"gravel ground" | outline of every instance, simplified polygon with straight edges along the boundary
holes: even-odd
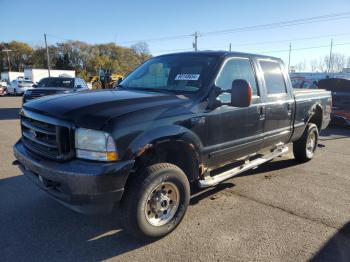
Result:
[[[350,261],[350,129],[342,128],[329,128],[323,132],[315,158],[311,162],[298,165],[293,159],[292,155],[288,154],[254,170],[227,181],[215,188],[193,192],[191,204],[185,218],[177,230],[165,238],[153,243],[139,243],[127,235],[120,226],[117,209],[113,214],[102,216],[86,216],[72,212],[51,199],[25,178],[17,168],[11,164],[13,160],[12,146],[20,136],[19,122],[17,114],[22,100],[18,97],[0,97],[0,257],[2,261],[93,261],[106,260],[129,261],[303,261]]]

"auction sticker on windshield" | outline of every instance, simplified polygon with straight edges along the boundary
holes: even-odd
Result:
[[[191,80],[195,81],[199,79],[200,75],[201,74],[178,74],[175,78],[175,80]]]

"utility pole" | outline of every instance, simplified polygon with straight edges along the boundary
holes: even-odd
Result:
[[[231,43],[229,43],[229,50],[231,53]]]
[[[193,47],[195,51],[198,51],[198,36],[199,36],[198,32],[195,32],[193,36],[194,36],[194,38]]]
[[[47,57],[47,62],[48,74],[50,78],[50,62],[49,51],[47,43],[46,34],[45,32],[44,35],[46,49]]]
[[[11,66],[10,61],[9,52],[13,51],[9,49],[5,49],[3,50],[2,51],[2,52],[6,52],[7,56],[8,66],[8,71],[11,72]]]
[[[288,66],[288,72],[290,72],[290,68],[291,56],[292,46],[290,42],[289,47],[289,51]]]
[[[328,71],[328,75],[331,71],[331,69],[333,65],[332,64],[332,58],[333,60],[332,55],[333,43],[333,39],[331,39],[330,52],[329,56]]]

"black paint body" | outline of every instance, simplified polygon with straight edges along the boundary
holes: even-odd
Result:
[[[192,169],[186,173],[191,181],[198,180],[203,173],[233,162],[241,157],[269,149],[280,143],[289,143],[300,138],[308,122],[318,113],[317,124],[320,129],[326,128],[330,120],[331,100],[330,92],[322,90],[293,90],[288,74],[280,60],[276,58],[239,53],[219,52],[198,52],[189,54],[217,56],[217,64],[211,76],[208,85],[195,94],[185,96],[152,92],[121,90],[101,90],[51,96],[31,101],[25,104],[22,111],[22,117],[34,114],[39,122],[41,117],[47,118],[67,123],[69,130],[67,134],[70,146],[74,146],[74,129],[80,127],[105,131],[111,134],[116,143],[120,160],[109,164],[75,159],[74,150],[66,158],[49,159],[37,152],[33,152],[26,147],[21,139],[14,147],[15,155],[26,173],[35,178],[38,174],[45,179],[56,182],[62,185],[61,196],[51,192],[54,197],[64,203],[79,206],[79,211],[85,212],[81,206],[104,206],[120,200],[127,179],[134,169],[135,162],[145,151],[155,149],[157,145],[177,143],[180,147],[172,148],[172,154],[183,154],[192,161]],[[253,96],[252,104],[248,107],[238,108],[225,104],[221,104],[216,101],[215,86],[215,79],[225,61],[232,57],[250,58],[255,73],[260,96]],[[288,93],[278,95],[267,95],[264,79],[258,63],[259,59],[275,60],[281,65]],[[102,202],[98,199],[97,195],[109,195]],[[39,183],[46,191],[53,191],[44,183]],[[103,182],[105,177],[109,183]],[[186,147],[186,152],[181,150]]]

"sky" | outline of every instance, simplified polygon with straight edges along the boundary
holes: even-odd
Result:
[[[350,0],[264,0],[247,0],[243,1],[225,0],[184,0],[110,1],[105,0],[93,1],[86,0],[36,1],[0,0],[1,17],[0,22],[0,42],[6,42],[14,40],[26,42],[33,46],[43,46],[44,42],[43,34],[47,32],[49,44],[69,40],[78,40],[90,43],[103,43],[114,42],[119,45],[129,46],[138,41],[146,40],[153,55],[178,51],[192,50],[193,37],[189,35],[199,31],[198,46],[199,50],[228,50],[230,42],[233,51],[261,53],[279,57],[288,62],[288,56],[289,42],[292,46],[291,59],[291,66],[303,61],[308,63],[312,60],[329,54],[331,38],[334,42],[333,52],[350,56],[350,16],[343,19],[278,28],[211,35],[205,33],[210,32],[252,26],[350,11]],[[159,39],[173,36],[182,36],[175,39]],[[300,49],[309,47],[318,47],[311,49]]]

